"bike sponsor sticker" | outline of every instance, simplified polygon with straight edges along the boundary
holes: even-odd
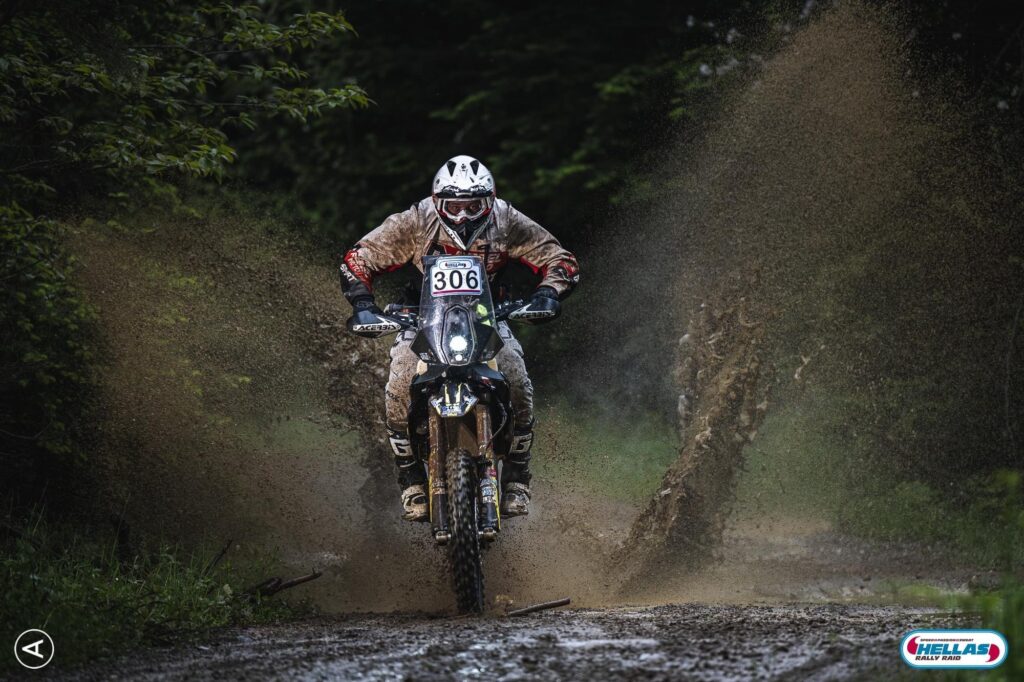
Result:
[[[400,330],[400,325],[392,322],[383,322],[381,323],[353,324],[352,330],[356,332],[371,332],[378,331],[383,332]]]
[[[430,273],[431,291],[433,297],[459,295],[482,295],[484,281],[479,263],[473,259],[463,258],[440,258],[432,268]]]
[[[901,654],[905,663],[914,668],[931,669],[942,668],[975,669],[987,669],[996,667],[1005,661],[1008,651],[1007,641],[1003,635],[993,630],[916,630],[906,634],[901,643]]]

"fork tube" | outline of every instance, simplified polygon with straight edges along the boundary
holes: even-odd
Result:
[[[494,454],[490,412],[488,405],[478,404],[475,409],[476,417],[480,490],[480,528],[496,530],[500,529],[500,520],[498,498],[498,487],[494,462]]]
[[[429,442],[428,469],[430,512],[431,527],[435,539],[447,539],[448,528],[447,509],[447,491],[445,471],[443,437],[440,416],[433,410],[429,410]]]

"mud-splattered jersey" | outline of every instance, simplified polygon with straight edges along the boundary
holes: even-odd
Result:
[[[579,279],[579,270],[575,256],[563,247],[551,233],[501,199],[496,199],[492,219],[465,245],[457,234],[447,229],[436,214],[431,198],[427,197],[405,211],[391,215],[378,227],[364,237],[342,257],[340,268],[342,288],[349,302],[358,297],[372,294],[373,280],[379,274],[396,270],[410,263],[423,272],[422,257],[428,255],[474,255],[482,258],[491,281],[511,261],[518,261],[541,276],[540,286],[550,286],[563,298],[572,291]]]

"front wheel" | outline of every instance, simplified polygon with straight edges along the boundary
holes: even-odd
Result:
[[[483,573],[477,519],[477,463],[465,449],[455,448],[448,452],[446,464],[450,540],[448,544],[453,583],[459,613],[482,613],[484,605]]]

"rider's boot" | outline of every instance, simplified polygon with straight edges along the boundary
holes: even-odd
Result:
[[[507,517],[524,516],[529,513],[530,495],[530,481],[532,476],[529,468],[533,436],[532,423],[528,428],[515,430],[509,453],[504,458],[502,468],[502,483],[501,514]]]
[[[415,456],[407,433],[388,428],[389,441],[394,455],[397,471],[397,480],[401,491],[401,499],[403,510],[402,519],[409,521],[423,521],[428,520],[429,514],[426,486],[427,480],[426,473],[422,462]]]

